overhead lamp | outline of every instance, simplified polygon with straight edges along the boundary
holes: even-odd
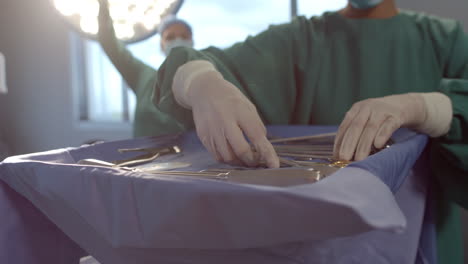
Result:
[[[169,15],[177,13],[184,0],[108,0],[109,11],[113,22],[116,35],[120,40],[128,43],[137,42],[148,38],[157,33],[159,25],[163,18]],[[99,6],[98,0],[50,0],[57,11],[76,30],[89,38],[96,39],[99,28],[98,20]]]

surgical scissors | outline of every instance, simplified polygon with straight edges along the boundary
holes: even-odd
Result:
[[[178,154],[182,152],[181,148],[175,145],[167,147],[143,148],[130,148],[118,149],[119,153],[132,152],[145,152],[147,153],[132,158],[114,161],[115,166],[124,167],[133,166],[153,161],[162,155],[169,154]]]
[[[138,152],[145,152],[147,153],[138,156],[126,159],[109,162],[101,160],[95,159],[83,159],[78,161],[78,164],[103,166],[110,167],[118,167],[125,168],[146,163],[153,161],[162,155],[169,154],[178,154],[182,152],[181,148],[175,145],[167,147],[143,148],[139,148],[117,149],[120,153],[137,151]]]

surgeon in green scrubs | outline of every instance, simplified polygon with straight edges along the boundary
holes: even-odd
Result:
[[[153,97],[155,106],[175,119],[184,130],[195,128],[202,143],[219,161],[256,166],[261,159],[270,167],[279,167],[278,158],[267,139],[264,124],[289,124],[340,125],[335,144],[335,156],[340,159],[359,160],[368,156],[372,145],[380,148],[397,128],[405,126],[429,135],[435,176],[431,183],[436,186],[438,255],[439,263],[463,263],[463,256],[458,208],[454,202],[466,207],[468,203],[468,71],[468,38],[458,22],[415,12],[399,10],[393,0],[350,0],[343,10],[309,18],[300,17],[287,24],[273,26],[261,33],[225,49],[211,47],[201,51],[185,48],[175,48],[160,69]]]
[[[99,0],[100,6],[98,39],[105,52],[128,85],[136,95],[136,106],[133,127],[133,132],[135,137],[146,136],[152,136],[177,132],[181,130],[177,123],[168,115],[158,110],[152,103],[151,98],[157,75],[157,70],[139,60],[132,55],[130,51],[126,49],[123,43],[117,39],[109,12],[107,0]],[[192,29],[185,21],[169,16],[162,21],[159,27],[161,38],[161,50],[167,55],[175,46],[182,46],[193,47]]]

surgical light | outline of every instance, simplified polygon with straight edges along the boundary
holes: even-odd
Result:
[[[162,19],[168,15],[177,13],[184,0],[107,0],[108,2],[110,15],[113,21],[115,31],[118,38],[128,43],[137,42],[150,37],[156,33]],[[55,8],[75,30],[90,38],[95,39],[99,29],[98,19],[99,7],[98,0],[50,0]]]

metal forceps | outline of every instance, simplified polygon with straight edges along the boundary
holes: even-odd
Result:
[[[145,152],[147,153],[132,158],[120,160],[113,161],[115,166],[124,167],[132,166],[150,162],[165,154],[173,154],[171,153],[177,154],[182,152],[181,148],[175,145],[174,146],[164,147],[142,148],[130,148],[118,149],[119,153],[134,152]]]

